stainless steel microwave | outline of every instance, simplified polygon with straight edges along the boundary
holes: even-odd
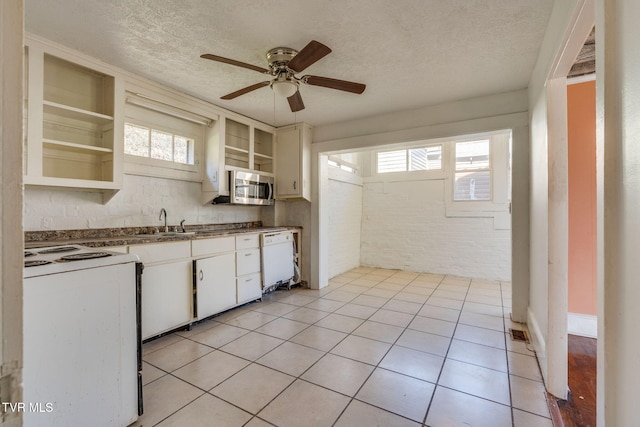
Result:
[[[271,176],[267,176],[249,172],[232,170],[229,174],[228,180],[229,184],[229,196],[221,196],[213,200],[213,204],[227,203],[245,205],[270,205],[274,204],[274,178]]]

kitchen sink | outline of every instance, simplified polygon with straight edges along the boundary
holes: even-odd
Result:
[[[190,232],[164,232],[145,234],[140,234],[134,235],[134,237],[149,238],[159,238],[163,237],[180,236],[186,236],[193,235],[196,233],[192,231]]]

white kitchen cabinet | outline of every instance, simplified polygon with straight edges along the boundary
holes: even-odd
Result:
[[[193,261],[194,280],[194,302],[196,318],[200,320],[233,307],[237,304],[235,267],[236,263],[235,258],[236,240],[235,236],[226,236],[208,239],[199,239],[191,241]]]
[[[224,142],[225,150],[225,169],[239,169],[256,171],[262,173],[273,174],[273,133],[257,128],[253,125],[246,123],[241,123],[226,117],[225,122]]]
[[[27,137],[24,181],[26,185],[72,188],[83,188],[102,191],[106,202],[122,187],[123,171],[123,128],[122,109],[115,106],[122,105],[123,92],[121,79],[103,64],[89,58],[57,48],[44,41],[30,36],[26,42],[26,56],[28,84],[26,92],[27,118]]]
[[[241,276],[252,273],[260,272],[260,248],[255,248],[253,249],[245,249],[236,251],[236,270],[237,276]]]
[[[259,233],[248,234],[236,236],[236,271],[237,303],[241,304],[258,299],[262,298],[261,269],[261,265],[259,241]]]
[[[174,242],[134,245],[129,247],[129,253],[138,255],[144,266],[142,278],[142,338],[145,339],[190,323],[193,319],[193,299],[191,249],[191,242],[187,241]]]
[[[206,204],[219,195],[229,195],[228,171],[233,170],[251,171],[257,173],[270,176],[274,176],[274,135],[275,129],[266,125],[239,117],[230,118],[222,116],[207,133],[206,150],[206,175],[202,186],[201,203]]]
[[[191,260],[184,260],[176,262],[157,265],[145,265],[142,277],[142,340],[190,323],[192,318]]]
[[[276,137],[276,198],[281,200],[294,199],[305,199],[310,201],[311,195],[310,165],[312,129],[309,125],[302,123],[289,127],[278,129]]]
[[[261,277],[260,272],[255,273],[243,276],[237,278],[237,293],[238,303],[243,303],[253,301],[262,298]]]
[[[196,297],[196,316],[198,320],[202,319],[235,306],[237,302],[236,292],[235,261],[235,252],[230,252],[210,257],[196,260],[194,260],[193,265],[195,275]]]

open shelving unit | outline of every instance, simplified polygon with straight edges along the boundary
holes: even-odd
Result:
[[[246,124],[238,122],[232,119],[226,118],[225,135],[225,169],[240,169],[272,174],[274,173],[273,160],[273,134]]]
[[[122,121],[115,108],[119,83],[116,76],[91,64],[80,64],[68,58],[65,52],[59,52],[34,40],[28,40],[26,54],[28,71],[27,102],[27,136],[26,145],[27,157],[24,180],[26,185],[95,190],[103,192],[105,201],[109,200],[122,186]]]

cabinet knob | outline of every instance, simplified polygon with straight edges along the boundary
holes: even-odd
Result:
[[[293,189],[296,190],[297,188],[296,189],[297,185],[297,181],[294,181],[293,184]]]
[[[202,281],[204,277],[203,270],[200,270],[199,273],[200,280]]]
[[[246,252],[245,257],[250,256],[253,254],[251,253],[247,253]]]

